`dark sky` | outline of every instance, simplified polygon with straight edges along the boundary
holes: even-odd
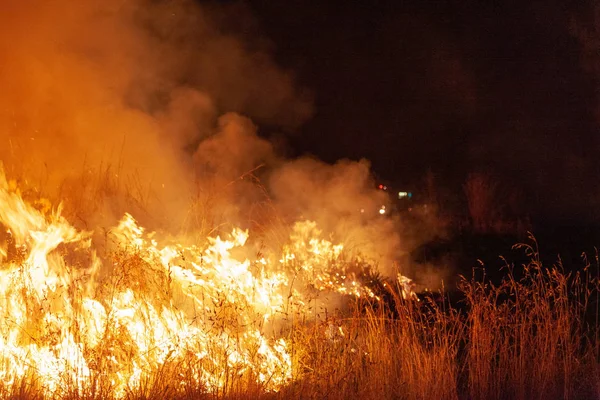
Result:
[[[597,218],[598,192],[596,184],[600,171],[597,159],[600,154],[597,113],[597,77],[584,68],[584,53],[581,40],[573,32],[573,21],[589,22],[591,6],[582,2],[554,1],[492,2],[472,1],[395,1],[389,0],[357,1],[259,0],[246,3],[255,16],[262,32],[272,43],[274,56],[281,65],[293,71],[300,86],[313,92],[316,112],[289,140],[294,154],[310,153],[330,163],[341,158],[369,158],[377,174],[399,184],[419,184],[428,169],[450,190],[460,190],[467,173],[475,171],[489,171],[525,193],[525,200],[542,215],[551,215],[557,218]]]

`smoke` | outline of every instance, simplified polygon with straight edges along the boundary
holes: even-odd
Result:
[[[0,83],[4,90],[0,97],[0,133],[5,144],[0,150],[0,155],[9,172],[30,182],[41,192],[54,195],[64,190],[64,182],[88,172],[95,174],[99,164],[115,184],[125,189],[141,186],[138,191],[146,195],[130,194],[145,205],[153,201],[170,209],[179,209],[191,197],[195,161],[203,164],[207,151],[224,139],[214,139],[199,148],[194,160],[191,155],[202,140],[214,135],[236,140],[232,124],[216,119],[223,110],[238,112],[258,120],[285,126],[294,126],[311,115],[311,102],[297,92],[290,74],[277,67],[266,52],[247,49],[244,42],[214,26],[208,13],[192,2],[117,1],[47,2],[32,0],[8,3],[0,17]],[[237,167],[225,167],[222,160],[219,165],[209,163],[211,167],[226,168],[228,174]]]
[[[327,232],[331,232],[345,244],[347,250],[355,251],[378,263],[382,272],[392,275],[393,260],[397,260],[401,253],[401,245],[398,233],[399,221],[392,218],[383,218],[378,214],[382,205],[390,207],[389,199],[385,193],[376,189],[370,173],[370,163],[365,160],[357,161],[342,160],[333,165],[309,158],[302,158],[284,164],[274,171],[270,178],[269,183],[274,200],[283,214],[294,219],[304,218],[316,221]]]
[[[378,209],[389,200],[373,186],[368,161],[340,161],[333,166],[307,157],[290,161],[276,154],[273,144],[259,136],[255,122],[290,130],[311,116],[312,100],[295,85],[292,74],[276,65],[260,37],[239,37],[231,31],[219,28],[227,18],[227,9],[203,8],[191,1],[87,1],[83,2],[27,0],[6,5],[0,17],[0,114],[0,157],[8,173],[39,196],[63,201],[68,215],[87,228],[110,225],[127,211],[147,226],[207,234],[229,230],[232,224],[250,228],[262,225],[263,232],[273,232],[275,220],[288,226],[298,219],[311,219],[338,241],[387,267],[399,254],[398,221],[378,217]],[[246,9],[235,8],[234,18],[250,18]]]

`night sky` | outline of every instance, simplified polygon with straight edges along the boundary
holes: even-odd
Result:
[[[432,171],[440,187],[459,193],[468,172],[486,171],[522,191],[530,212],[544,218],[599,221],[597,180],[600,139],[598,133],[597,73],[593,72],[595,46],[576,33],[577,26],[590,30],[594,26],[593,5],[582,2],[548,1],[499,3],[474,1],[325,1],[291,0],[283,2],[261,0],[245,3],[256,19],[256,26],[268,43],[277,62],[294,74],[297,84],[314,97],[314,115],[301,126],[286,131],[287,151],[292,155],[311,154],[330,163],[342,158],[370,159],[376,175],[397,185],[419,187],[427,171]],[[267,126],[262,133],[278,129]]]

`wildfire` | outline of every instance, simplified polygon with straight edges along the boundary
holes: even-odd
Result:
[[[376,297],[372,291],[358,282],[344,260],[343,245],[326,241],[313,221],[296,222],[281,255],[270,254],[253,259],[234,257],[235,250],[245,248],[249,232],[235,228],[227,238],[207,238],[207,244],[188,244],[158,239],[156,234],[148,233],[128,214],[109,232],[110,250],[100,257],[94,248],[92,233],[77,230],[62,216],[60,207],[49,215],[28,204],[0,170],[0,224],[6,228],[6,236],[0,248],[0,344],[1,356],[0,382],[9,386],[30,378],[37,378],[45,394],[57,396],[69,390],[79,392],[108,387],[112,395],[120,397],[144,384],[157,371],[173,367],[179,386],[193,385],[214,392],[226,386],[233,376],[255,382],[268,391],[275,391],[294,379],[291,346],[283,333],[287,317],[302,310],[314,294],[324,290],[356,296]]]

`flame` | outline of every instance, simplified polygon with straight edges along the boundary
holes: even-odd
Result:
[[[188,244],[184,241],[158,240],[156,233],[148,233],[127,213],[110,232],[110,250],[102,258],[94,248],[91,233],[77,230],[62,216],[60,207],[48,214],[48,206],[41,211],[26,202],[0,169],[0,223],[6,230],[7,238],[0,249],[0,359],[4,367],[0,371],[0,382],[9,386],[29,377],[38,378],[45,395],[58,396],[68,389],[83,392],[99,382],[105,382],[116,398],[140,387],[150,375],[171,365],[186,366],[175,385],[194,385],[210,392],[224,388],[233,376],[255,381],[266,391],[276,391],[293,380],[291,344],[283,333],[286,317],[293,312],[301,312],[315,292],[329,291],[356,296],[377,297],[370,289],[359,284],[345,261],[343,245],[325,240],[314,221],[296,222],[281,255],[270,254],[251,260],[234,256],[235,250],[244,249],[249,236],[248,231],[235,228],[228,237],[210,237],[205,245]]]

